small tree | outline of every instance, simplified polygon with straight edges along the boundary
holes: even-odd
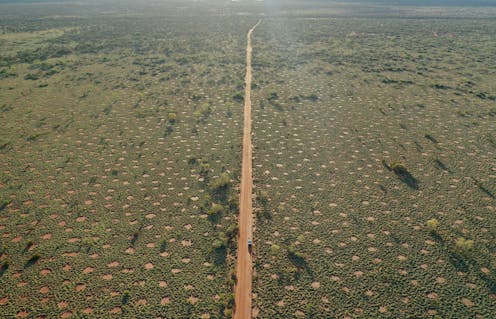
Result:
[[[305,258],[306,256],[301,252],[297,250],[296,246],[292,245],[290,245],[287,250],[288,251],[288,255],[291,259],[298,260],[305,260]]]
[[[218,239],[215,239],[212,243],[212,247],[215,249],[220,249],[225,247],[225,246],[222,240]]]
[[[277,254],[280,250],[281,247],[279,245],[273,244],[271,247],[271,253],[273,254]]]
[[[473,249],[474,245],[474,241],[472,240],[467,240],[467,239],[463,237],[459,237],[456,241],[455,244],[456,248],[462,252],[467,252]]]
[[[208,213],[207,213],[209,217],[216,217],[220,215],[224,210],[224,208],[223,206],[219,204],[213,203],[211,208],[209,209]]]
[[[436,231],[439,225],[439,221],[437,219],[433,218],[434,219],[430,219],[426,222],[427,228],[430,232],[432,232]]]
[[[395,173],[398,175],[405,175],[409,174],[408,168],[402,163],[397,161],[395,162],[393,162],[390,166],[394,173]]]
[[[173,124],[177,121],[177,117],[176,113],[171,112],[171,113],[168,114],[168,121],[172,124]]]
[[[221,192],[226,189],[230,184],[230,177],[228,173],[223,173],[209,185],[213,193]]]

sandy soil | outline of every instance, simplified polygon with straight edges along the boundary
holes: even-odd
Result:
[[[249,31],[247,35],[246,62],[244,117],[243,144],[242,171],[240,190],[239,236],[237,257],[237,283],[235,291],[235,306],[234,319],[246,319],[251,318],[251,302],[252,280],[252,257],[248,249],[247,242],[249,238],[252,238],[252,149],[251,134],[251,91],[252,71],[251,64],[252,42],[252,34],[255,29],[261,22],[260,19]]]

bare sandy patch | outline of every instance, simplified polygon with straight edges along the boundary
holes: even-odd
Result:
[[[438,294],[434,292],[430,292],[432,293],[428,293],[427,296],[429,299],[436,299],[438,298]]]
[[[183,246],[188,247],[192,245],[192,244],[191,240],[182,240],[181,243]]]
[[[46,240],[51,239],[53,235],[50,233],[48,233],[46,234],[42,236],[41,235],[41,239]]]
[[[84,274],[88,274],[93,272],[94,270],[94,268],[92,267],[86,267],[83,271]]]
[[[75,290],[79,292],[80,291],[82,291],[86,289],[86,284],[78,284],[77,286],[76,284]]]
[[[104,274],[106,275],[102,275],[101,278],[104,280],[108,281],[113,279],[113,275],[111,274]]]
[[[140,299],[135,303],[139,306],[143,306],[147,304],[147,302],[148,304],[147,299],[143,298],[141,299]]]
[[[57,304],[57,305],[59,309],[63,309],[68,308],[66,307],[70,304],[66,301],[62,301]]]
[[[462,304],[463,304],[468,307],[473,307],[474,305],[474,304],[470,299],[466,298],[462,298],[461,300]]]
[[[0,299],[0,305],[4,305],[8,303],[9,299],[8,297],[3,297],[1,298]]]
[[[40,288],[39,292],[43,294],[45,294],[49,292],[50,290],[48,286],[42,286],[44,287]]]
[[[51,273],[51,270],[49,269],[42,269],[40,272],[41,275],[44,276],[45,276]]]
[[[116,307],[112,308],[109,312],[112,314],[118,314],[122,312],[122,311],[121,307]]]

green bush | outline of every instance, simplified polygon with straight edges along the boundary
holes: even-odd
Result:
[[[211,169],[210,164],[201,162],[203,163],[200,164],[200,169],[199,173],[201,177],[206,178],[207,178],[209,173]]]
[[[455,242],[455,247],[459,250],[463,252],[466,252],[472,250],[475,244],[473,240],[467,240],[467,239],[463,237],[459,237]]]
[[[305,259],[305,255],[301,252],[297,250],[296,246],[292,245],[290,245],[287,250],[288,254],[288,256],[292,259]]]
[[[426,223],[427,229],[432,232],[436,230],[437,229],[439,225],[439,221],[437,219],[433,218],[434,219],[429,219]]]
[[[211,208],[209,210],[207,214],[212,217],[216,217],[220,215],[220,214],[224,212],[224,208],[223,206],[219,204],[213,203]]]
[[[27,80],[38,80],[39,78],[39,76],[35,74],[30,73],[26,75],[25,75],[24,79]]]
[[[225,243],[221,240],[219,239],[215,239],[212,243],[212,247],[215,249],[220,249],[225,247]]]
[[[173,124],[177,121],[177,117],[176,113],[171,112],[171,113],[168,114],[168,121],[172,124]]]
[[[239,231],[239,228],[237,224],[233,224],[227,228],[226,234],[230,241],[236,239],[237,236]]]
[[[280,250],[281,247],[279,245],[273,244],[270,249],[271,249],[271,253],[273,254],[277,254]]]
[[[230,183],[230,177],[228,173],[222,173],[219,177],[210,183],[209,187],[210,189],[213,193],[218,194],[224,192],[229,187]]]

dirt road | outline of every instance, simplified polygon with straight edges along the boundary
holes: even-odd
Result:
[[[242,170],[240,190],[240,204],[239,227],[239,233],[237,259],[237,282],[235,292],[235,306],[234,319],[251,319],[252,269],[252,258],[247,245],[248,239],[252,239],[252,154],[251,129],[251,92],[252,70],[251,66],[252,44],[252,34],[255,29],[261,22],[260,19],[249,31],[247,35],[246,62],[245,88],[244,111],[243,145],[242,164]]]

